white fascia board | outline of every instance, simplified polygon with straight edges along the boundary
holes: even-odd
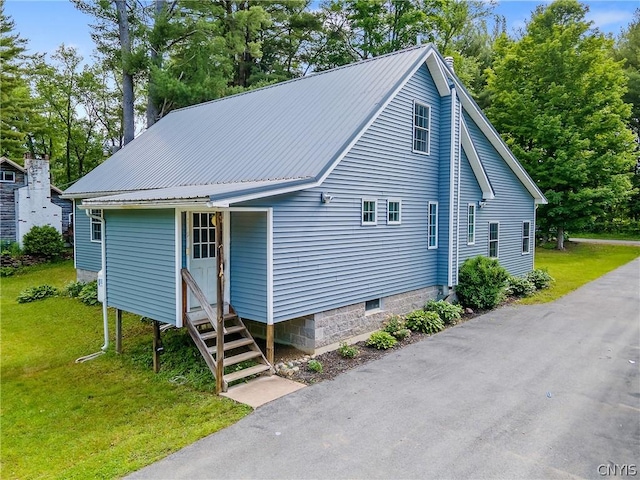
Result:
[[[461,115],[461,145],[466,154],[474,174],[481,188],[482,192],[483,200],[495,199],[495,196],[490,183],[471,138],[464,118]]]
[[[483,114],[480,109],[463,86],[455,76],[450,77],[455,84],[458,90],[458,94],[465,111],[473,120],[492,145],[532,196],[536,204],[548,204],[547,200],[543,194],[509,149],[498,133]]]
[[[164,202],[160,201],[144,202],[99,202],[87,203],[83,202],[78,208],[83,209],[101,209],[105,210],[116,209],[156,209],[179,208],[194,208],[207,209],[207,199],[202,199],[198,201],[191,200],[181,202],[177,201],[170,201]]]
[[[442,61],[438,57],[432,49],[426,60],[427,66],[433,79],[439,94],[442,97],[450,95],[451,91],[447,77],[444,72],[442,66]]]

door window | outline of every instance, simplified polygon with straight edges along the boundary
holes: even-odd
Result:
[[[193,249],[193,258],[196,259],[215,258],[216,254],[215,241],[215,227],[213,224],[214,213],[193,213],[193,233],[192,237]]]

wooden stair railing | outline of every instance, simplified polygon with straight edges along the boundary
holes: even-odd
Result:
[[[193,340],[216,380],[217,393],[226,392],[230,383],[247,377],[265,372],[273,374],[274,370],[234,309],[229,304],[229,313],[222,315],[222,332],[217,331],[217,315],[207,301],[205,296],[187,269],[182,269],[183,287],[183,322]],[[255,365],[235,370],[218,378],[218,359],[220,355],[222,362],[222,369],[247,362],[255,363]],[[200,304],[202,309],[186,312],[186,304],[187,288],[190,289]]]

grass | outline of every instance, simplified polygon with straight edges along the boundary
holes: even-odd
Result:
[[[102,343],[102,307],[87,307],[75,299],[57,297],[20,305],[15,300],[19,292],[28,287],[48,283],[61,288],[75,277],[72,262],[30,267],[19,275],[1,279],[1,344],[0,361],[2,404],[1,433],[1,478],[6,479],[28,478],[33,479],[55,478],[74,479],[121,477],[155,461],[203,437],[235,422],[250,412],[250,408],[212,394],[212,376],[206,376],[190,348],[180,349],[184,342],[182,330],[163,334],[166,353],[162,356],[163,368],[157,376],[151,369],[151,326],[132,315],[123,315],[123,355],[109,353],[87,363],[75,364],[75,358],[97,351]]]
[[[640,233],[633,234],[631,233],[571,233],[569,237],[578,238],[600,239],[603,240],[629,240],[640,241]]]
[[[546,269],[555,280],[554,284],[548,289],[540,291],[532,296],[518,301],[524,304],[544,303],[553,301],[616,268],[627,263],[640,256],[640,247],[617,245],[611,245],[565,242],[566,251],[541,248],[536,248],[535,267]]]

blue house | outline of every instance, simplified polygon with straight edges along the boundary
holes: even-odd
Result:
[[[452,61],[443,59],[432,45],[425,45],[172,112],[67,190],[64,196],[74,199],[76,264],[79,278],[90,278],[103,269],[107,305],[180,327],[189,323],[188,314],[206,308],[183,283],[187,271],[211,304],[224,305],[224,311],[237,314],[255,335],[266,337],[268,351],[276,340],[310,352],[376,329],[387,316],[420,308],[427,300],[450,293],[456,286],[458,268],[465,259],[479,255],[494,257],[514,276],[532,270],[536,205],[547,201],[454,74]],[[224,286],[217,292],[217,273],[223,274]],[[215,264],[223,245],[222,269]],[[192,314],[195,323],[205,314]]]

